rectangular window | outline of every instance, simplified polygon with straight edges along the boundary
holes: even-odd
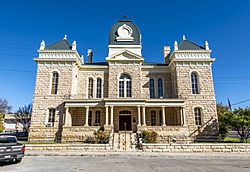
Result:
[[[156,120],[157,122],[156,115],[156,111],[151,111],[151,124],[152,126],[156,126]]]
[[[100,116],[101,112],[100,111],[96,111],[95,116],[95,126],[100,126]]]
[[[49,109],[49,113],[47,126],[49,127],[53,127],[54,126],[55,118],[55,110],[56,109],[53,108]]]
[[[88,88],[88,96],[89,98],[93,98],[93,79],[91,78],[89,79]]]
[[[88,124],[90,126],[92,126],[92,111],[89,111]]]
[[[155,92],[154,83],[154,79],[150,79],[150,98],[155,98]]]
[[[163,124],[162,111],[161,109],[159,112],[159,122],[161,126]]]
[[[58,88],[58,80],[59,74],[57,72],[53,72],[52,79],[51,94],[57,94]]]
[[[97,80],[96,91],[96,98],[101,98],[102,94],[101,95],[102,87],[102,81],[99,77]]]
[[[202,125],[201,118],[201,112],[200,108],[196,108],[194,109],[195,117],[195,121],[196,125]]]
[[[131,81],[126,81],[126,90],[127,88],[126,93],[127,95],[125,96],[130,97],[132,96],[131,91]]]
[[[163,83],[162,79],[158,79],[158,96],[159,98],[163,97]]]
[[[124,81],[119,81],[119,97],[124,97]]]

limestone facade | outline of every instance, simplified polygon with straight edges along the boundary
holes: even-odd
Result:
[[[113,50],[109,52],[109,55],[104,63],[95,63],[91,62],[87,63],[80,57],[76,49],[65,39],[46,47],[43,40],[39,51],[39,55],[35,60],[37,63],[37,72],[33,103],[32,120],[29,137],[29,141],[45,141],[68,142],[83,141],[89,137],[93,137],[94,131],[101,129],[117,132],[124,130],[129,130],[135,132],[140,132],[143,130],[151,130],[156,131],[159,135],[159,142],[164,143],[170,137],[175,137],[184,140],[194,140],[200,137],[204,137],[208,138],[216,135],[218,130],[217,120],[216,105],[212,73],[212,64],[214,59],[210,57],[211,50],[204,48],[184,39],[179,46],[175,44],[175,50],[165,58],[169,59],[164,63],[147,63],[141,55],[141,49],[140,36],[133,33],[123,39],[115,39],[117,43],[111,40],[112,48],[119,47],[119,52]],[[112,36],[112,29],[118,25],[128,25],[121,29],[131,27],[128,32],[132,29],[137,29],[131,21],[119,21],[111,28],[111,35],[109,39],[114,39]],[[196,74],[196,78],[194,80],[192,72]],[[188,49],[190,45],[195,47]],[[134,52],[134,47],[138,48]]]

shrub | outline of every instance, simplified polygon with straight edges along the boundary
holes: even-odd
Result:
[[[0,131],[1,133],[4,129],[4,114],[1,114],[0,112]]]
[[[100,130],[99,130],[95,132],[94,132],[96,143],[108,143],[109,141],[109,132]]]
[[[145,143],[156,143],[157,141],[158,134],[154,131],[142,131],[141,135],[142,137],[142,142]]]

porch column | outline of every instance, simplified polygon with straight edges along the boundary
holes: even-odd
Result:
[[[137,106],[138,110],[138,126],[141,126],[141,117],[140,110],[140,106]]]
[[[162,126],[166,126],[165,113],[165,106],[162,106],[162,121],[163,119],[162,123],[163,121]]]
[[[108,117],[109,113],[108,115],[109,107],[108,106],[104,106],[106,107],[106,111],[105,122],[105,126],[108,126]]]
[[[65,126],[67,127],[71,127],[72,125],[71,118],[71,114],[69,112],[69,107],[66,107],[65,110]]]
[[[113,126],[113,112],[114,106],[110,106],[111,110],[111,114],[110,125]]]
[[[184,108],[182,106],[181,111],[182,125],[185,126],[186,126],[186,120]]]
[[[142,125],[145,126],[146,126],[146,119],[145,110],[145,106],[142,106],[143,114],[143,120]]]
[[[83,126],[90,126],[88,125],[89,111],[89,106],[85,106],[86,112],[86,116],[85,125]]]

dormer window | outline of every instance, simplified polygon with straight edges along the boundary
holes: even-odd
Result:
[[[119,97],[132,97],[132,91],[131,78],[130,76],[126,74],[122,74],[119,79]]]

